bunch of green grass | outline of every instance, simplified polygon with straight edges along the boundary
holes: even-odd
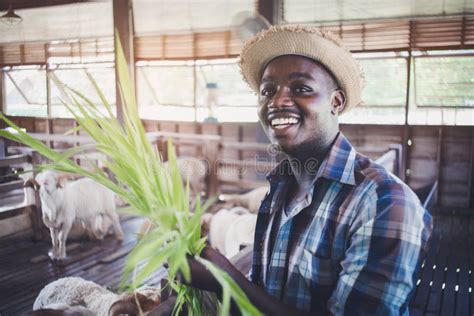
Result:
[[[75,147],[61,153],[55,151],[28,135],[0,112],[0,118],[17,132],[0,131],[0,135],[33,148],[51,161],[45,168],[63,172],[79,174],[91,178],[113,191],[130,205],[130,213],[146,217],[154,224],[155,228],[141,238],[127,259],[122,284],[127,283],[133,271],[132,287],[137,287],[153,272],[167,262],[169,267],[168,280],[172,288],[178,293],[174,314],[179,313],[185,304],[190,315],[202,315],[202,295],[200,291],[177,282],[175,276],[180,271],[185,279],[189,282],[191,277],[187,256],[193,256],[209,269],[222,286],[223,296],[219,311],[220,315],[229,315],[230,299],[235,300],[243,315],[259,315],[260,313],[250,302],[246,296],[229,276],[210,262],[198,256],[205,246],[205,238],[201,238],[201,216],[205,209],[197,196],[194,212],[190,211],[189,186],[184,187],[177,164],[177,159],[173,145],[168,140],[169,167],[165,167],[159,152],[148,140],[137,110],[134,91],[128,72],[124,55],[117,37],[117,57],[118,77],[124,114],[123,125],[117,120],[108,102],[94,80],[90,78],[101,100],[105,112],[79,92],[64,85],[57,78],[51,77],[68,98],[62,101],[78,123],[78,129],[82,129],[93,138],[95,144]],[[101,162],[112,172],[116,180],[112,181],[104,171],[98,168],[91,171],[85,169],[74,162],[73,156],[79,153],[85,153],[92,148],[106,156]],[[135,270],[139,263],[143,268]]]

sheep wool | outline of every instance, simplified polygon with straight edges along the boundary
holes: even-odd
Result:
[[[93,282],[77,277],[65,277],[57,280],[49,284],[42,289],[35,301],[33,306],[33,310],[36,310],[47,307],[54,304],[60,303],[70,305],[75,305],[79,302],[83,302],[88,309],[99,315],[108,315],[110,307],[117,299],[117,295]]]

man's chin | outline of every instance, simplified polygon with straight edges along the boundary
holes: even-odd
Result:
[[[278,141],[278,139],[273,143],[278,145],[280,151],[285,154],[292,156],[298,152],[298,146],[297,146],[293,143],[290,142]]]
[[[274,143],[278,144],[280,151],[289,156],[295,158],[301,159],[305,159],[314,155],[319,152],[318,146],[314,146],[318,143],[316,141],[300,143],[290,142],[277,141]]]

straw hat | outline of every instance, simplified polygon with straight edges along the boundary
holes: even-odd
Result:
[[[324,65],[333,75],[337,81],[340,87],[346,94],[347,99],[346,108],[340,113],[344,113],[360,103],[364,80],[362,71],[358,63],[353,57],[348,49],[341,43],[340,39],[328,32],[322,31],[315,27],[305,26],[295,26],[287,25],[277,27],[273,26],[269,29],[259,33],[247,42],[244,46],[241,53],[239,62],[242,75],[249,85],[251,89],[258,93],[261,77],[266,66],[270,61],[276,57],[284,55],[298,55],[310,58]]]

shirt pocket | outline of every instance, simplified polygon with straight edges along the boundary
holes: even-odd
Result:
[[[314,288],[316,286],[325,286],[332,285],[335,279],[334,276],[334,272],[332,260],[329,258],[324,258],[320,257],[306,249],[302,249],[301,256],[298,265],[298,269],[300,274],[305,280],[305,281],[310,288]]]

